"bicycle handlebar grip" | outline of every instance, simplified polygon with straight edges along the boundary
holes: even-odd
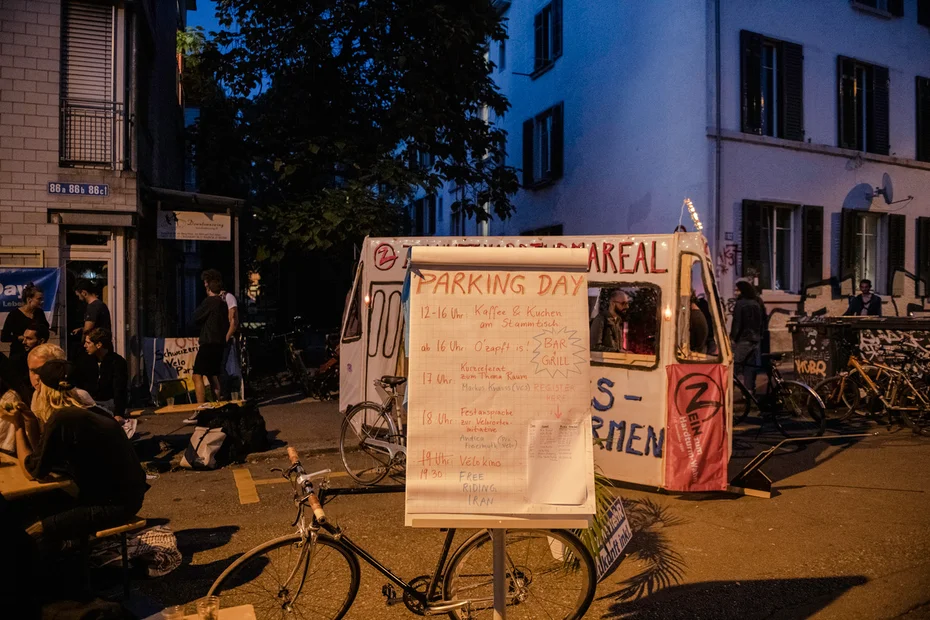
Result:
[[[311,494],[308,498],[308,503],[312,509],[315,517],[318,522],[322,523],[326,521],[326,516],[321,504],[319,500],[316,495]]]
[[[296,465],[299,461],[299,457],[296,449],[292,447],[287,447],[287,453],[288,457],[292,465]]]

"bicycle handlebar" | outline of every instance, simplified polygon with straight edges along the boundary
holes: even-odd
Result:
[[[330,473],[330,469],[321,470],[312,474],[307,474],[300,461],[297,451],[292,447],[287,447],[287,455],[291,464],[291,468],[288,475],[295,487],[295,491],[300,490],[304,496],[300,501],[305,501],[313,511],[314,516],[319,523],[325,523],[327,519],[321,504],[314,492],[312,481],[313,478]],[[292,479],[291,474],[297,474]]]
[[[287,454],[291,464],[295,466],[299,464],[299,456],[295,448],[291,447],[287,447]]]

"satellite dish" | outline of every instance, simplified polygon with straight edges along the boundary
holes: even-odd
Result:
[[[843,209],[856,210],[869,210],[872,204],[875,190],[869,183],[859,183],[849,191],[843,202]]]
[[[874,191],[874,195],[882,195],[886,204],[891,205],[894,200],[894,194],[892,181],[890,176],[886,173],[884,173],[882,179],[882,187],[876,187]]]

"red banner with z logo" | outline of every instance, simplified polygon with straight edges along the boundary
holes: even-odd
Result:
[[[728,457],[726,396],[727,392],[727,374],[725,366],[718,364],[668,365],[668,409],[666,430],[665,489],[680,491],[715,491],[726,490],[728,483],[727,467]]]

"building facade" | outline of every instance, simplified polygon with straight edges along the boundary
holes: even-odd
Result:
[[[499,3],[510,39],[489,49],[496,81],[513,106],[499,122],[509,133],[508,163],[521,171],[523,188],[514,199],[516,210],[511,220],[491,222],[491,234],[623,234],[672,232],[680,221],[693,231],[687,211],[681,219],[683,199],[692,199],[713,252],[722,296],[731,303],[737,278],[751,278],[763,291],[777,348],[790,348],[784,324],[792,313],[842,313],[859,280],[867,277],[884,300],[883,313],[902,316],[924,310],[930,282],[930,0],[824,0],[820,2],[689,0],[590,2],[583,0],[516,0]],[[438,234],[473,234],[475,225],[447,212],[436,216]]]
[[[82,307],[71,290],[77,277],[94,281],[111,311],[115,346],[138,370],[139,338],[167,329],[174,284],[165,273],[172,249],[155,240],[156,203],[144,190],[149,187],[184,188],[184,124],[176,39],[178,30],[185,28],[186,10],[195,8],[195,1],[1,0],[0,11],[0,266],[60,267],[62,274],[52,338],[73,353],[81,339],[68,337],[73,328],[82,324]]]

